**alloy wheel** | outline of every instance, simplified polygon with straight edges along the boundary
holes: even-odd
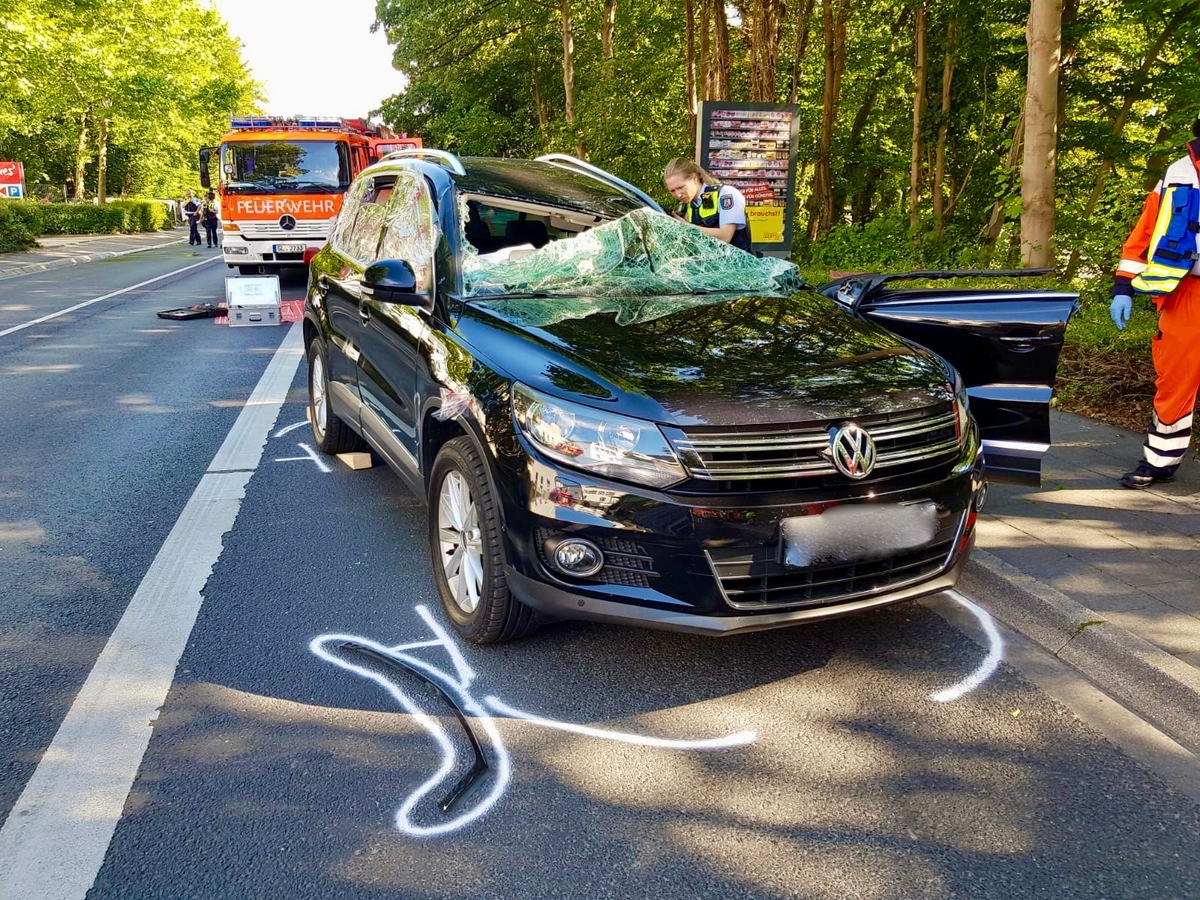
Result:
[[[456,604],[465,613],[472,613],[479,606],[483,581],[483,557],[482,536],[478,518],[478,509],[468,483],[460,471],[452,470],[443,478],[438,499],[438,529],[440,557],[446,579]]]
[[[323,361],[320,352],[313,354],[311,362],[311,405],[314,427],[320,437],[326,433],[327,421],[327,405],[326,401],[327,389],[327,384]]]

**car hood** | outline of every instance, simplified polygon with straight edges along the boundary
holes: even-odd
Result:
[[[544,297],[475,301],[464,306],[456,329],[477,356],[508,377],[553,396],[678,426],[782,423],[892,413],[946,403],[947,368],[939,358],[869,322],[851,316],[827,298],[808,290],[787,297],[722,295],[622,298]]]

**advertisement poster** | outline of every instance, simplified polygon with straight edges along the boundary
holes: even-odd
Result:
[[[754,249],[768,255],[787,257],[791,254],[792,221],[795,197],[796,153],[798,134],[798,106],[776,104],[741,104],[704,102],[698,122],[698,163],[722,182],[738,188],[745,197],[748,224]]]
[[[21,162],[0,162],[0,197],[15,198],[23,198],[25,194],[23,168]]]

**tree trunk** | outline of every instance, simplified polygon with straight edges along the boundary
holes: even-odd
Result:
[[[730,55],[727,17],[723,0],[711,0],[713,27],[713,47],[712,54],[713,86],[712,99],[724,103],[730,99],[730,90],[729,75],[731,60]]]
[[[564,116],[576,143],[576,155],[580,158],[585,158],[585,147],[575,124],[575,83],[572,16],[571,11],[571,0],[561,0],[560,4],[562,25],[564,103],[565,107]]]
[[[852,122],[847,142],[847,176],[837,180],[833,190],[834,208],[840,211],[844,207],[848,189],[854,188],[851,204],[851,220],[857,224],[861,224],[870,219],[870,208],[876,185],[883,171],[876,165],[865,171],[859,149],[864,146],[863,135],[879,96],[880,88],[886,84],[885,77],[893,68],[896,48],[894,38],[889,44],[887,54],[882,54],[876,70],[868,77],[868,88]],[[892,33],[897,35],[904,27],[910,11],[905,7],[901,11]]]
[[[686,86],[688,102],[689,120],[689,135],[696,135],[696,123],[698,111],[698,104],[696,74],[695,21],[695,11],[694,0],[685,0],[684,8],[685,16],[685,54]]]
[[[916,11],[915,32],[914,94],[911,145],[909,208],[910,230],[915,238],[918,226],[918,207],[920,196],[921,159],[922,155],[921,129],[925,103],[926,54],[925,41],[926,13],[925,0],[919,0]]]
[[[611,61],[614,57],[614,43],[615,23],[617,7],[617,0],[605,0],[602,14],[601,33],[601,41],[602,59]]]
[[[862,145],[862,136],[879,94],[879,87],[884,84],[883,80],[892,65],[891,58],[887,58],[874,73],[869,82],[869,86],[853,120],[847,143],[848,153],[853,154]],[[838,179],[832,190],[833,208],[839,210],[844,207],[847,189],[862,178],[867,178],[866,190],[868,194],[867,201],[869,205],[870,182],[874,180],[871,175],[856,170],[854,176]],[[861,208],[863,190],[861,188],[854,194],[857,199],[856,208]],[[859,216],[854,216],[856,222]]]
[[[747,32],[751,73],[751,101],[758,103],[774,103],[777,98],[777,61],[782,22],[785,11],[783,0],[755,0],[752,16]]]
[[[1061,48],[1061,28],[1062,0],[1032,0],[1027,27],[1028,66],[1025,108],[1025,149],[1022,165],[1021,259],[1024,267],[1040,267],[1054,264],[1053,243],[1055,217],[1055,193],[1058,73]]]
[[[1005,219],[1006,197],[1000,196],[995,200],[987,225],[984,230],[983,239],[983,246],[986,255],[990,257],[1000,234]],[[1012,140],[1005,164],[1005,171],[1010,174],[1009,186],[1011,186],[1011,173],[1015,172],[1018,164],[1023,156],[1024,128],[1025,117],[1023,111],[1018,117],[1013,133]]]
[[[806,50],[810,32],[810,22],[814,0],[806,0],[800,19],[796,26],[796,37],[791,86],[788,96],[787,102],[794,105],[797,101],[799,88],[801,63]]]
[[[1150,71],[1159,54],[1177,28],[1200,7],[1200,2],[1190,2],[1181,7],[1166,24],[1133,76],[1130,89],[1123,99],[1122,107],[1111,124],[1111,143],[1101,162],[1083,212],[1083,221],[1090,220],[1102,195],[1106,180],[1114,165],[1113,147],[1123,132],[1135,102],[1142,98],[1149,76]],[[1073,248],[1064,275],[1067,280],[1073,278],[1079,262],[1079,248]]]
[[[699,83],[699,97],[701,101],[711,99],[712,80],[711,71],[710,10],[709,0],[699,0],[700,4],[699,41],[698,77]]]
[[[76,153],[74,188],[73,200],[82,201],[86,194],[85,186],[86,164],[88,160],[88,139],[89,135],[88,118],[88,112],[83,112],[79,118],[79,134]]]
[[[843,0],[835,12],[833,0],[822,0],[822,17],[825,65],[822,99],[822,121],[811,196],[809,234],[810,240],[829,231],[839,211],[835,210],[832,186],[832,141],[840,97],[840,85],[845,63],[846,22],[850,8],[850,0]]]
[[[540,68],[535,65],[533,73],[533,86],[535,107],[539,126],[539,130],[543,139],[545,139],[549,122],[549,117],[542,94],[540,82]]]
[[[957,43],[958,33],[958,20],[951,20],[947,29],[943,72],[942,76],[941,115],[936,144],[932,196],[936,240],[940,243],[943,235],[945,214],[943,190],[944,186],[949,114],[951,109],[951,89],[954,66],[954,49]]]
[[[107,153],[107,133],[109,122],[108,118],[100,117],[97,122],[97,184],[96,195],[100,205],[104,205],[106,201]]]

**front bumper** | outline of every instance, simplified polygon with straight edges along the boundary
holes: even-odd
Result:
[[[982,459],[973,445],[951,469],[866,484],[816,478],[797,491],[765,493],[662,493],[596,479],[548,463],[522,447],[501,462],[496,486],[504,510],[508,584],[517,600],[549,616],[625,623],[698,634],[721,635],[769,629],[847,615],[953,588],[974,544],[974,513],[984,493]],[[786,565],[781,554],[781,522],[799,516],[818,516],[827,509],[850,504],[865,507],[931,503],[938,513],[934,537],[920,546],[856,562],[830,562],[805,568]],[[556,569],[547,548],[564,537],[587,538],[605,554],[605,566],[591,578],[574,578]]]
[[[326,244],[326,237],[289,238],[284,236],[260,239],[248,238],[238,232],[226,231],[223,235],[222,251],[225,262],[231,266],[260,266],[276,268],[303,266],[305,253],[309,250],[318,250]]]
[[[638,606],[625,602],[586,595],[522,575],[511,567],[506,568],[509,589],[520,602],[550,617],[635,625],[670,631],[718,637],[767,630],[835,618],[918,598],[954,588],[968,560],[975,539],[973,531],[967,538],[967,545],[952,566],[931,579],[899,590],[824,607],[720,616],[699,614],[653,606]]]

